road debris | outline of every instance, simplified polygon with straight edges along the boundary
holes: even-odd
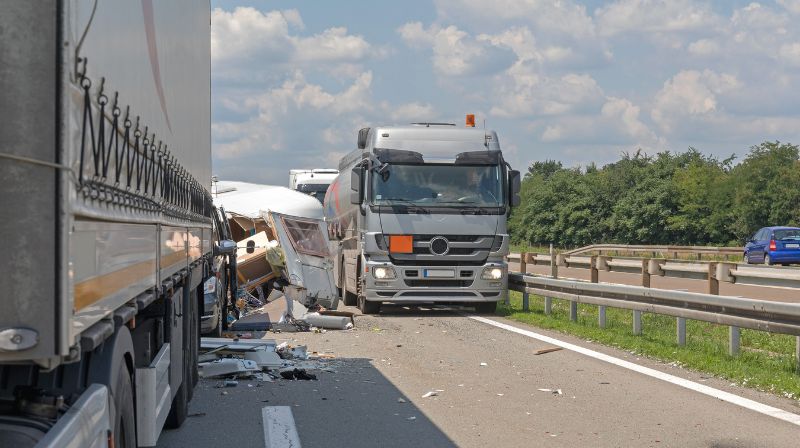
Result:
[[[561,347],[551,347],[542,349],[534,351],[534,355],[540,355],[557,351],[563,350],[563,348]]]
[[[399,403],[406,403],[407,401],[401,397],[402,398],[398,398],[397,401]]]
[[[536,390],[539,390],[537,391],[547,392],[551,393],[555,395],[563,395],[563,393],[561,389],[549,389],[541,388]]]
[[[489,365],[485,362],[481,362],[480,365],[481,366],[487,366]]]
[[[435,391],[430,391],[422,395],[422,398],[428,398],[433,396],[437,396],[439,394]]]

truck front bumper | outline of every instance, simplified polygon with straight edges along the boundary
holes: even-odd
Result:
[[[407,302],[494,302],[503,300],[507,297],[508,271],[506,263],[489,263],[479,266],[430,266],[424,265],[406,266],[398,266],[391,263],[367,261],[366,283],[364,293],[366,301]],[[481,277],[486,269],[499,269],[503,272],[501,278],[489,280]],[[375,268],[391,269],[394,273],[394,277],[376,278]]]

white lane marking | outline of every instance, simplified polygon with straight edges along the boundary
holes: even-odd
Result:
[[[270,406],[262,408],[262,414],[265,448],[300,448],[301,446],[291,408],[287,406]]]
[[[532,338],[536,339],[624,368],[679,386],[731,403],[750,410],[800,426],[800,415],[786,411],[770,406],[727,392],[643,366],[553,338],[479,316],[467,316],[471,319]]]

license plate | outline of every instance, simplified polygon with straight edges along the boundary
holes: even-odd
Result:
[[[424,272],[424,276],[427,278],[454,278],[455,274],[454,270],[440,269],[426,269]]]
[[[800,244],[796,243],[791,243],[793,244],[785,244],[785,247],[788,248],[800,248]]]

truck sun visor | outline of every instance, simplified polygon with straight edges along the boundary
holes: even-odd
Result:
[[[500,151],[475,151],[471,152],[463,152],[456,155],[455,164],[476,165],[496,165],[501,163]]]
[[[424,160],[422,154],[414,151],[392,149],[380,148],[375,148],[374,151],[376,157],[383,163],[392,163],[415,164],[423,164]]]

